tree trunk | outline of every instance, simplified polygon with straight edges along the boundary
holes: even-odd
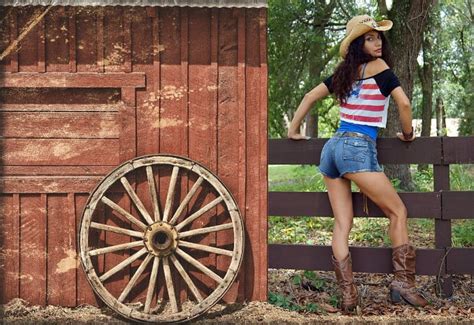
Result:
[[[418,66],[419,77],[422,87],[422,110],[421,115],[422,119],[421,136],[424,137],[430,137],[431,133],[431,123],[433,107],[433,101],[432,97],[433,93],[433,69],[434,61],[433,57],[436,53],[433,53],[433,38],[436,33],[436,28],[435,19],[437,15],[435,6],[429,14],[426,29],[423,36],[422,49],[423,47],[423,67]],[[418,171],[428,170],[428,164],[418,164]]]
[[[411,100],[413,92],[413,83],[416,71],[417,57],[421,47],[423,31],[426,23],[428,13],[433,3],[433,0],[394,0],[391,10],[388,13],[388,18],[392,20],[394,25],[388,35],[391,44],[394,63],[393,69],[409,99]],[[412,191],[414,187],[408,165],[386,165],[384,169],[389,178],[396,178],[400,179],[400,187],[405,190]],[[394,137],[401,129],[397,108],[392,102],[389,108],[388,115],[387,128],[383,130],[381,135],[387,137]]]
[[[443,101],[441,97],[437,97],[436,104],[436,117],[437,135],[440,136],[446,136],[447,134],[446,121],[444,105]]]

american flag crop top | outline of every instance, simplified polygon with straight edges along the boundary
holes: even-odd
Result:
[[[379,73],[370,77],[362,79],[358,79],[354,82],[353,87],[345,103],[340,103],[340,119],[347,122],[384,128],[386,127],[387,120],[387,116],[390,94],[396,87],[400,86],[400,82],[391,69],[387,69]],[[333,92],[332,83],[332,75],[323,81],[331,93]]]

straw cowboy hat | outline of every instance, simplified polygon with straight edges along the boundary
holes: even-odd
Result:
[[[352,18],[346,25],[346,36],[341,43],[340,48],[340,53],[341,57],[345,58],[350,44],[353,40],[362,35],[372,30],[382,31],[386,31],[392,28],[393,22],[389,20],[384,20],[377,22],[371,17],[367,15],[361,15]]]

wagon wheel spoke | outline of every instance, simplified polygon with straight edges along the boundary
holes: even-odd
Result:
[[[145,259],[140,265],[124,289],[118,299],[119,302],[123,302],[130,292],[131,290],[134,286],[138,279],[144,271],[146,267],[149,263],[153,257],[153,255],[149,254],[148,254]]]
[[[151,195],[151,201],[153,205],[154,216],[154,220],[156,221],[160,221],[161,216],[160,215],[159,206],[157,196],[157,190],[155,180],[153,175],[153,171],[151,166],[147,166],[146,169],[147,179],[149,187],[150,197]]]
[[[223,282],[223,280],[221,277],[205,266],[197,260],[192,257],[179,248],[176,248],[176,253],[182,257],[189,263],[194,266],[205,274],[212,278],[213,279],[219,284]]]
[[[103,281],[107,280],[107,279],[127,266],[132,263],[146,253],[146,248],[142,248],[142,249],[126,259],[118,264],[114,267],[99,277],[100,280]]]
[[[206,233],[215,232],[222,230],[232,229],[234,224],[230,223],[226,223],[226,224],[208,227],[186,231],[179,234],[180,238],[183,238]]]
[[[223,198],[222,197],[218,197],[200,209],[190,216],[185,219],[175,227],[178,231],[188,224],[190,223],[211,209],[213,208],[221,202],[222,202]]]
[[[148,287],[147,292],[146,300],[144,310],[145,313],[149,313],[152,300],[155,288],[155,284],[157,279],[158,271],[160,260],[160,258],[155,256],[153,264]]]
[[[174,224],[183,211],[185,207],[186,207],[190,200],[194,195],[197,190],[200,186],[203,180],[203,179],[202,175],[194,184],[193,186],[181,203],[172,218],[169,222],[170,224]]]
[[[169,185],[164,212],[163,215],[163,221],[168,221],[168,217],[170,212],[174,194],[175,190],[175,187],[179,170],[179,167],[175,166],[174,165],[172,172],[171,179]]]
[[[88,252],[89,255],[92,256],[109,253],[117,251],[129,249],[134,247],[143,246],[144,244],[142,240],[138,241],[136,241],[107,247],[95,249]]]
[[[128,219],[128,220],[136,225],[143,230],[147,227],[147,226],[128,212],[124,209],[108,198],[104,196],[105,197],[102,197],[101,201],[120,214]]]
[[[116,233],[121,234],[128,235],[132,237],[141,238],[143,237],[143,233],[141,232],[126,229],[118,227],[103,224],[94,222],[91,222],[91,223],[90,227],[96,229],[113,232]]]
[[[79,254],[89,282],[99,297],[111,308],[122,316],[133,321],[163,323],[188,321],[202,314],[218,302],[226,293],[236,278],[242,259],[244,241],[243,223],[236,203],[228,189],[214,174],[198,163],[185,158],[168,155],[154,155],[135,158],[120,165],[107,175],[90,195],[82,216],[79,239]],[[225,272],[215,270],[213,264],[205,263],[198,258],[203,252],[229,257],[230,264]],[[197,243],[196,236],[218,236],[226,237],[225,243],[234,238],[233,248],[222,247],[218,244]],[[110,197],[117,187],[127,196],[138,214],[132,214],[129,208],[113,201]],[[199,194],[210,193],[212,198],[188,213],[191,203]],[[113,259],[104,259],[104,267],[94,257],[120,254],[129,253],[114,264],[109,264]],[[190,272],[194,272],[205,281],[213,283],[203,292]],[[127,239],[124,243],[114,243],[114,237],[120,235]],[[116,216],[125,222],[120,225],[109,223]],[[190,293],[184,296],[180,294],[183,289]],[[107,207],[108,213],[103,214],[102,206]],[[166,189],[159,186],[166,183]],[[217,223],[208,224],[211,219]],[[138,191],[144,186],[146,191]],[[218,213],[223,217],[215,218]],[[177,201],[178,193],[181,201]],[[96,245],[98,241],[104,245]]]
[[[154,223],[153,219],[151,217],[144,206],[140,199],[128,181],[126,177],[121,177],[121,179],[120,180],[128,194],[134,204],[146,221],[150,224]]]
[[[203,298],[199,292],[197,288],[189,276],[186,272],[181,264],[174,255],[170,255],[170,258],[172,262],[182,277],[185,281],[187,285],[199,303],[203,301]]]
[[[200,250],[218,254],[223,255],[231,256],[233,255],[233,251],[228,250],[204,245],[180,240],[179,242],[179,246],[181,246]]]
[[[163,265],[165,277],[166,284],[167,288],[168,296],[170,300],[171,306],[173,313],[177,313],[178,312],[178,308],[175,294],[173,282],[172,278],[169,264],[168,257],[163,258]]]

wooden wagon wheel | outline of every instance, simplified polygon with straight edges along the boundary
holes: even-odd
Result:
[[[237,206],[231,194],[219,179],[203,166],[186,158],[168,155],[154,155],[135,158],[121,165],[108,174],[90,195],[82,216],[79,238],[80,258],[88,280],[97,295],[112,309],[128,319],[149,322],[177,322],[189,320],[200,315],[217,303],[229,289],[236,277],[242,260],[244,245],[243,223]],[[233,238],[232,249],[192,241],[205,237],[223,235]],[[198,259],[214,257],[227,269],[211,269]],[[181,292],[176,293],[177,278],[182,286]],[[203,225],[201,219],[209,220],[209,224]],[[114,263],[104,263],[107,258]],[[107,242],[111,237],[115,243]]]

